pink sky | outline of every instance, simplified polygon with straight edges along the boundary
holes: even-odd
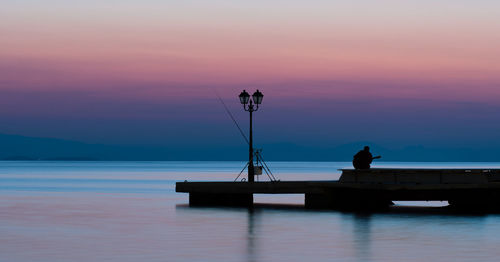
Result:
[[[59,1],[19,1],[22,3],[7,3],[1,12],[2,20],[0,27],[2,35],[0,54],[3,66],[10,68],[12,76],[1,74],[13,85],[1,88],[36,88],[37,84],[50,83],[57,74],[68,81],[67,88],[72,88],[71,81],[94,79],[105,81],[134,81],[169,82],[193,84],[244,84],[248,83],[305,80],[359,79],[363,80],[382,79],[389,81],[418,81],[437,83],[470,80],[490,85],[498,84],[500,67],[500,5],[492,1],[469,3],[465,1],[421,1],[417,4],[402,1],[381,1],[376,4],[365,1],[342,1],[335,4],[328,1],[258,1],[253,3],[218,1],[203,2],[191,1],[159,3],[155,1],[114,3],[103,4],[98,1],[76,4]],[[30,85],[29,71],[44,70],[45,79],[40,76]],[[15,75],[16,71],[27,77]]]

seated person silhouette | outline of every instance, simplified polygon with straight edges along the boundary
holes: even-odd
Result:
[[[380,156],[373,157],[368,146],[365,146],[364,149],[355,154],[353,158],[353,165],[355,169],[370,169],[370,165],[374,159],[378,159],[382,157]]]

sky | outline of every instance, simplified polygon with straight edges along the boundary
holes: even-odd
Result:
[[[246,132],[249,118],[238,102],[238,95],[244,88],[251,93],[258,89],[264,94],[263,104],[255,115],[255,146],[280,151],[290,146],[307,147],[313,155],[339,145],[362,142],[394,149],[417,146],[431,148],[464,149],[470,152],[500,148],[500,30],[500,2],[491,0],[398,1],[394,0],[368,1],[285,0],[247,1],[195,1],[123,0],[119,1],[3,0],[0,12],[0,133],[36,137],[58,138],[93,144],[175,147],[186,147],[195,150],[234,148],[245,144],[217,97],[219,93]]]

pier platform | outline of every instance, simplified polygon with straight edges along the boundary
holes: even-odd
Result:
[[[387,207],[394,201],[448,201],[452,206],[460,208],[477,208],[500,209],[500,170],[496,169],[378,169],[360,170],[344,169],[339,180],[325,181],[288,181],[266,182],[176,182],[176,192],[189,193],[189,203],[193,206],[253,206],[253,194],[304,194],[304,203],[306,208],[357,209],[366,209]]]

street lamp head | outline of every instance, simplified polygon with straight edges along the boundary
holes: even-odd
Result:
[[[250,95],[244,90],[240,93],[239,97],[241,104],[246,105],[249,101]]]
[[[254,103],[258,105],[262,103],[263,95],[258,89],[252,96],[253,100]]]

